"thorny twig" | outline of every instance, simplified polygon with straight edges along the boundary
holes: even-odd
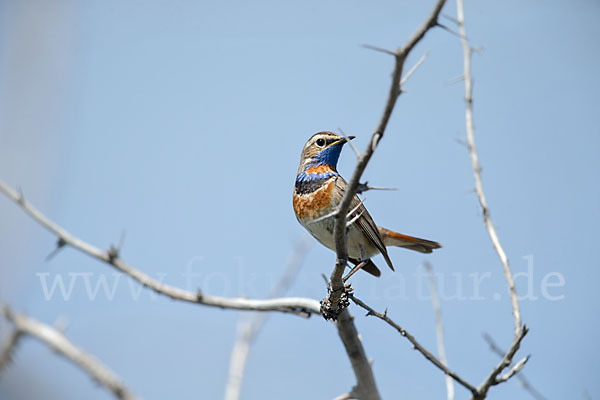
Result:
[[[91,378],[107,389],[112,392],[115,397],[122,400],[133,400],[137,398],[122,382],[120,378],[112,371],[93,356],[73,344],[58,330],[23,314],[14,314],[9,307],[5,306],[2,311],[6,319],[12,323],[19,334],[33,337],[46,344],[90,375]]]
[[[279,298],[262,300],[242,298],[229,298],[206,295],[199,291],[195,292],[187,291],[161,282],[128,264],[119,257],[119,247],[111,246],[109,250],[104,251],[80,239],[49,219],[32,205],[24,199],[22,195],[9,188],[4,182],[0,181],[0,189],[7,197],[15,202],[36,221],[56,236],[61,247],[69,246],[112,266],[141,284],[159,294],[164,295],[172,299],[187,302],[226,309],[250,310],[259,311],[277,311],[305,316],[320,312],[320,305],[316,300],[305,298]]]
[[[355,195],[361,177],[369,161],[384,133],[398,98],[401,93],[401,88],[404,64],[409,54],[431,28],[438,26],[438,18],[446,0],[438,0],[427,18],[412,35],[405,44],[394,51],[384,51],[394,56],[395,64],[387,100],[380,120],[371,137],[369,144],[358,160],[353,175],[349,181],[343,197],[335,213],[334,238],[336,249],[336,263],[330,277],[331,289],[326,298],[326,303],[332,305],[332,309],[321,310],[326,315],[335,316],[340,310],[339,301],[344,293],[344,284],[341,280],[348,261],[348,256],[346,242],[345,218],[351,203]],[[381,50],[370,45],[369,48]],[[417,67],[423,62],[419,60]]]

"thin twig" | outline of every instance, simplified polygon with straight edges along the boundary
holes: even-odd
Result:
[[[492,371],[484,381],[477,387],[477,394],[472,397],[472,400],[481,400],[486,398],[489,389],[493,386],[506,381],[498,377],[504,369],[511,365],[513,359],[517,351],[519,350],[521,342],[528,332],[527,326],[523,325],[518,336],[515,337],[511,346],[498,365],[496,365]],[[519,368],[522,368],[527,360],[526,357]],[[507,379],[514,375],[514,373],[507,377]]]
[[[373,190],[392,191],[396,191],[400,189],[396,188],[384,187],[372,186],[367,183],[369,182],[364,182],[366,183],[359,183],[359,185],[357,185],[356,192],[358,194],[360,194],[366,191]]]
[[[251,315],[248,319],[240,322],[238,328],[238,334],[231,354],[228,381],[226,386],[225,395],[225,400],[237,400],[240,396],[242,382],[250,348],[264,325],[269,315],[268,313],[257,313]],[[287,265],[282,274],[281,277],[269,294],[269,298],[275,298],[283,296],[292,284],[305,259],[309,248],[312,242],[306,238],[298,242],[288,260]]]
[[[434,311],[436,328],[437,345],[440,361],[443,365],[448,366],[444,342],[443,325],[441,309],[432,266],[429,262],[425,262],[424,266],[428,274],[430,291],[432,299],[432,303]],[[447,393],[447,400],[454,400],[454,385],[452,377],[446,375],[445,377]]]
[[[452,377],[457,382],[470,391],[474,396],[478,393],[476,388],[456,373],[451,370],[426,349],[410,334],[403,328],[387,316],[387,309],[382,314],[376,311],[355,296],[351,295],[350,298],[354,303],[368,311],[366,316],[374,316],[384,321],[395,329],[412,344],[414,348],[422,354],[425,358],[431,362],[448,376]]]
[[[70,342],[61,332],[50,326],[37,321],[34,319],[23,314],[14,314],[8,307],[4,307],[3,312],[5,317],[14,324],[16,329],[20,334],[31,336],[48,345],[55,351],[71,361],[77,366],[87,372],[89,376],[101,385],[113,393],[116,398],[124,400],[132,400],[137,398],[122,382],[120,378],[112,371],[93,356]]]
[[[26,201],[21,195],[7,186],[4,182],[0,181],[0,191],[17,204],[36,221],[56,236],[60,242],[90,256],[110,265],[156,293],[163,295],[175,300],[228,309],[263,311],[277,311],[305,316],[320,312],[320,303],[313,299],[292,297],[288,298],[263,299],[229,298],[206,295],[199,292],[187,291],[161,282],[134,268],[123,261],[119,256],[117,249],[113,247],[106,252],[76,237],[49,219],[32,205]]]
[[[498,237],[495,227],[491,219],[489,210],[483,188],[481,174],[481,167],[475,143],[475,137],[473,119],[473,105],[471,67],[471,49],[467,40],[464,18],[463,0],[457,0],[457,20],[460,32],[462,46],[463,50],[465,93],[465,97],[466,109],[465,113],[467,144],[471,160],[475,181],[475,187],[478,199],[482,210],[484,223],[494,248],[498,255],[502,264],[504,273],[509,289],[513,311],[514,323],[514,332],[515,338],[520,336],[521,326],[522,326],[517,294],[513,277],[507,257]]]
[[[530,382],[522,372],[515,377],[518,379],[521,386],[524,390],[528,392],[531,396],[537,400],[546,400],[546,397],[539,392]],[[490,350],[499,356],[504,357],[505,352],[495,343],[494,339],[487,333],[483,335],[485,341],[489,344]]]
[[[380,47],[367,44],[364,44],[361,46],[367,49],[379,52],[390,55],[394,56],[396,55],[394,51],[383,48]]]
[[[462,36],[459,33],[453,30],[445,25],[442,24],[438,24],[439,27],[445,30],[449,33],[455,36],[460,38]]]
[[[357,158],[360,158],[360,153],[357,148],[352,141],[345,133],[341,127],[337,127],[339,131],[346,141],[346,142],[351,148],[355,154]]]
[[[464,76],[462,74],[457,76],[456,76],[450,79],[446,82],[447,85],[451,85],[455,84],[464,80]],[[466,141],[465,144],[466,146]]]
[[[400,82],[400,86],[402,87],[420,66],[423,64],[430,52],[428,49],[415,64],[405,75],[401,80]]]
[[[5,368],[12,362],[14,353],[19,343],[22,336],[22,332],[18,330],[15,330],[8,335],[0,349],[0,375]]]
[[[497,378],[497,382],[500,383],[505,382],[518,373],[523,369],[527,361],[529,360],[530,356],[526,356],[520,360],[511,367],[508,372],[502,375],[501,377]]]
[[[458,25],[458,20],[454,17],[444,13],[440,15],[447,19],[457,25]]]

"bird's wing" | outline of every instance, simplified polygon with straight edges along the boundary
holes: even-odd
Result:
[[[355,195],[352,200],[349,209],[352,213],[347,220],[351,220],[359,214],[362,214],[354,223],[367,239],[368,238],[383,256],[391,270],[395,270],[389,257],[383,240],[377,226],[363,204],[361,204],[359,197]],[[336,196],[341,200],[344,194],[347,184],[341,176],[338,176],[335,183]]]

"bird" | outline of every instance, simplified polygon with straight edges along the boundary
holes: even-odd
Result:
[[[334,215],[347,187],[347,183],[337,171],[337,163],[344,145],[355,136],[345,137],[329,131],[321,131],[309,138],[302,150],[293,193],[293,208],[298,221],[316,240],[329,249],[336,251],[333,234],[334,226]],[[376,225],[373,219],[357,195],[354,195],[349,210],[347,236],[348,261],[357,266],[355,269],[361,269],[376,277],[380,276],[381,272],[371,258],[378,254],[382,255],[390,269],[395,271],[387,250],[387,246],[401,247],[423,253],[430,253],[434,250],[443,247],[437,242],[402,234]]]

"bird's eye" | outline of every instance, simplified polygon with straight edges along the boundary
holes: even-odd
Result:
[[[325,140],[322,138],[321,138],[317,140],[316,143],[319,147],[323,147],[325,144]]]

